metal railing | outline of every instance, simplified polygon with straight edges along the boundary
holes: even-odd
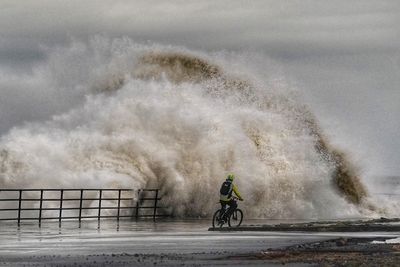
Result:
[[[159,195],[159,189],[141,189],[137,190],[125,189],[0,189],[0,221],[17,221],[18,227],[23,220],[37,220],[40,227],[43,220],[58,220],[60,224],[64,220],[78,220],[80,224],[83,219],[96,219],[99,221],[103,218],[115,218],[119,221],[122,218],[153,218],[154,222],[159,217],[164,217],[168,215],[156,213],[162,207],[158,206],[160,199]],[[147,204],[152,201],[152,205]]]

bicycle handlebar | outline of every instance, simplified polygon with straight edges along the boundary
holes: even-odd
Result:
[[[242,200],[235,196],[232,196],[232,199],[236,200],[243,201],[243,198]],[[218,204],[221,202],[219,201],[216,203]]]

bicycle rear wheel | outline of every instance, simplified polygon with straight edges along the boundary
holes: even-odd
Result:
[[[243,212],[239,209],[235,209],[234,211],[229,218],[228,223],[229,227],[239,227],[241,225],[243,218]]]
[[[212,224],[213,228],[218,227],[222,227],[223,223],[220,223],[221,219],[220,216],[221,218],[221,209],[220,209],[216,211],[213,216]]]

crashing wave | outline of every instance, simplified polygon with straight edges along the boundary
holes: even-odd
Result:
[[[282,218],[323,218],[368,215],[376,213],[360,180],[356,169],[342,152],[330,145],[320,129],[311,111],[285,91],[271,86],[261,78],[230,72],[228,62],[223,58],[175,48],[148,47],[129,44],[115,57],[112,44],[103,60],[103,66],[97,62],[93,63],[93,71],[87,75],[89,81],[78,85],[85,88],[86,99],[83,105],[59,115],[44,123],[33,123],[12,129],[0,142],[0,187],[24,187],[28,184],[33,187],[129,187],[135,189],[149,187],[161,187],[163,202],[174,216],[209,216],[216,207],[219,186],[227,172],[234,172],[237,177],[237,183],[246,201],[241,204],[249,217]],[[104,45],[99,49],[94,45],[91,52],[83,48],[81,58],[90,61],[94,53],[105,53]],[[69,79],[75,79],[74,72]]]

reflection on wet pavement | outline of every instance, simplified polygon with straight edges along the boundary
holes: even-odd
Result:
[[[263,250],[267,248],[284,246],[311,241],[327,239],[336,236],[340,236],[340,233],[308,233],[260,232],[247,232],[231,233],[206,231],[211,223],[207,220],[196,220],[192,221],[164,221],[155,223],[151,221],[122,221],[118,223],[114,221],[103,221],[98,225],[97,221],[84,221],[79,229],[77,222],[64,222],[59,229],[58,223],[47,222],[40,228],[35,223],[22,225],[19,229],[13,223],[2,223],[0,233],[0,256],[26,254],[30,255],[63,254],[75,254],[79,255],[97,253],[185,253],[221,251],[226,251],[234,253],[242,253]],[[382,235],[381,233],[346,233],[347,236],[367,236]]]

